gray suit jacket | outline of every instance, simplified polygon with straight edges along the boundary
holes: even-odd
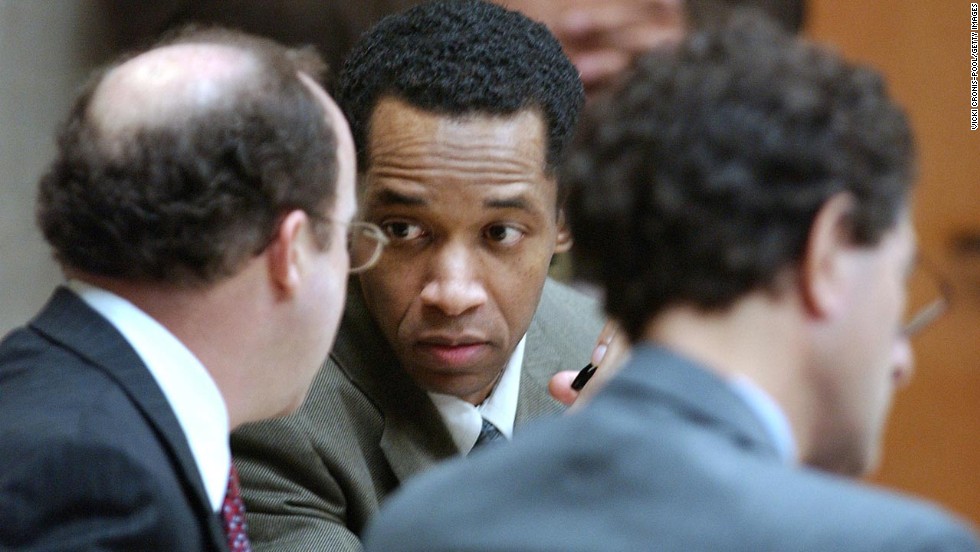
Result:
[[[358,287],[352,284],[344,319],[333,351],[318,374],[305,404],[298,412],[286,418],[250,425],[233,434],[232,447],[243,485],[252,542],[257,550],[361,550],[358,534],[384,498],[408,478],[459,452],[428,395],[401,369],[391,349],[365,309]],[[517,429],[528,420],[560,412],[564,408],[547,394],[547,383],[555,371],[581,368],[588,360],[603,324],[594,301],[555,282],[548,281],[529,329],[521,379],[516,420]]]
[[[978,551],[980,546],[967,528],[933,506],[845,479],[783,462],[761,423],[724,381],[690,361],[662,349],[644,346],[635,349],[629,363],[583,411],[529,428],[508,447],[487,450],[416,478],[390,499],[366,531],[366,549],[377,551],[649,551],[839,552]]]
[[[227,549],[221,525],[211,507],[189,446],[176,417],[149,370],[119,332],[71,291],[61,288],[29,326],[15,330],[0,345],[0,550],[218,551]]]

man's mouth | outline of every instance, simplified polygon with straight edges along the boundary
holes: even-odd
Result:
[[[460,368],[471,365],[478,361],[490,351],[490,343],[481,337],[469,335],[452,336],[446,335],[428,336],[419,339],[416,343],[416,350],[435,361],[439,364],[451,368]]]

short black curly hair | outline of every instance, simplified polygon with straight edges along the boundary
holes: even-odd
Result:
[[[552,172],[556,168],[571,137],[584,100],[584,91],[576,69],[565,55],[560,44],[545,26],[519,13],[482,0],[445,0],[425,3],[387,17],[362,36],[349,54],[339,75],[334,96],[347,117],[358,149],[358,160],[361,171],[368,166],[369,158],[366,148],[370,118],[378,102],[385,97],[396,97],[417,108],[451,116],[478,114],[509,115],[525,109],[539,109],[547,125],[547,171]]]
[[[224,101],[188,115],[186,120],[127,131],[119,139],[107,140],[89,106],[105,76],[135,54],[130,54],[92,76],[78,96],[60,134],[57,157],[40,182],[37,207],[38,224],[59,262],[68,267],[98,275],[135,281],[194,286],[210,283],[230,275],[269,243],[284,212],[301,208],[318,221],[335,200],[337,171],[336,136],[319,101],[297,76],[298,70],[317,78],[325,66],[313,51],[289,50],[269,40],[218,28],[188,29],[180,30],[157,45],[204,43],[233,47],[257,63],[251,74],[239,86],[226,86]],[[328,243],[323,223],[316,222],[317,237],[324,248]]]
[[[598,282],[606,292],[606,312],[621,322],[631,338],[638,340],[647,322],[668,307],[684,304],[707,310],[722,310],[750,291],[778,291],[779,277],[800,263],[812,223],[821,206],[837,192],[850,192],[856,204],[850,219],[853,242],[873,246],[894,225],[907,202],[914,171],[912,137],[905,113],[887,97],[883,79],[871,70],[847,63],[831,52],[785,34],[765,21],[742,14],[722,28],[693,34],[675,50],[649,53],[639,62],[632,75],[611,96],[590,107],[559,177],[571,188],[567,212],[575,238],[575,266],[585,278]]]

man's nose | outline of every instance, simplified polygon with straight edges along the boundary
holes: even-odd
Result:
[[[483,283],[481,267],[475,253],[463,244],[448,243],[433,256],[430,276],[422,290],[420,297],[424,305],[438,309],[448,316],[458,316],[487,302],[487,293]]]

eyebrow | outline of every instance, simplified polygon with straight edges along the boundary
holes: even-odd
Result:
[[[483,202],[484,208],[509,209],[518,209],[531,212],[537,212],[526,199],[524,196],[517,196],[509,198],[488,199]]]
[[[407,206],[424,206],[428,204],[427,200],[423,198],[409,195],[389,189],[384,189],[378,193],[371,199],[370,203],[383,206],[390,206],[394,205]]]

